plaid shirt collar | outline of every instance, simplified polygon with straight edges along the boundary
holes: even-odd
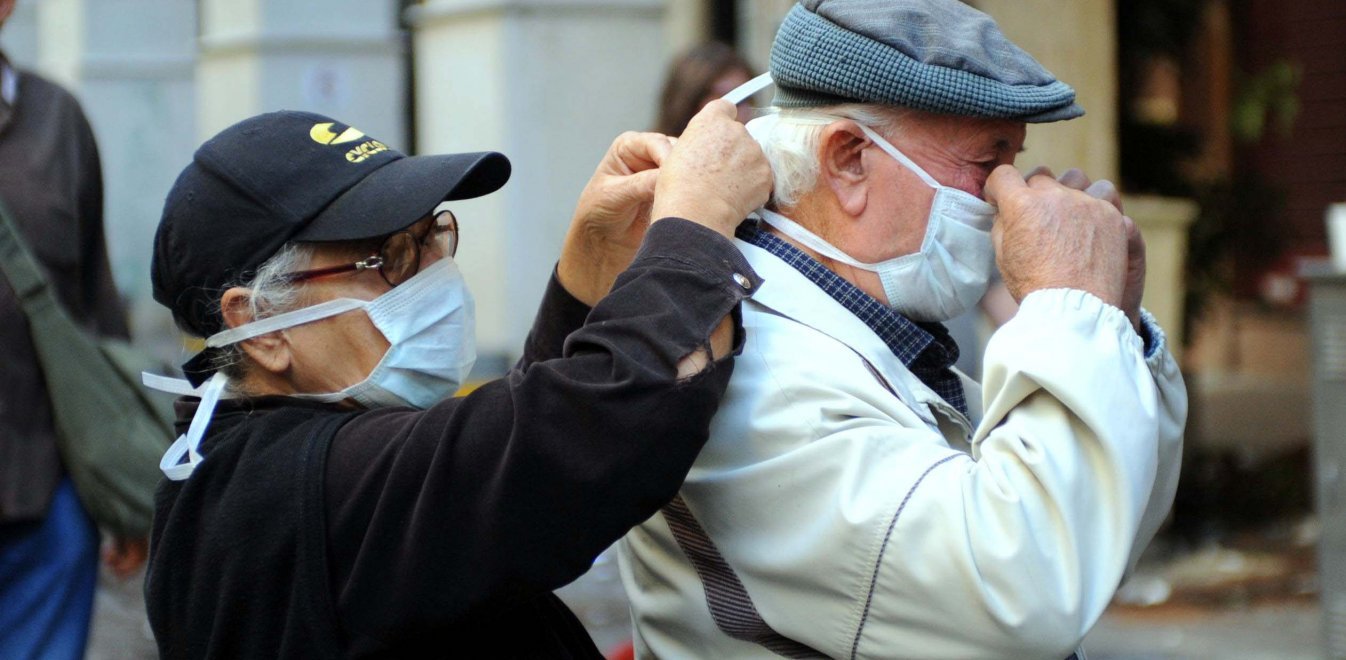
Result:
[[[867,325],[908,369],[936,393],[967,417],[968,411],[966,397],[960,380],[950,368],[958,358],[959,349],[942,324],[914,322],[861,290],[791,244],[760,228],[757,222],[750,221],[742,224],[737,231],[737,238],[764,250],[793,267]]]

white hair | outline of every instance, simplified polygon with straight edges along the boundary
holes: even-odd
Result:
[[[259,267],[250,279],[225,287],[225,291],[235,286],[250,290],[248,309],[254,321],[289,311],[300,302],[301,285],[287,280],[284,275],[304,269],[311,263],[314,251],[313,245],[290,242],[286,244]],[[244,353],[240,345],[236,343],[222,347],[212,362],[212,366],[224,373],[232,387],[241,382],[245,374]]]
[[[753,136],[761,145],[773,173],[774,187],[769,203],[775,208],[793,206],[807,193],[815,187],[820,170],[819,155],[819,140],[824,127],[840,119],[850,119],[886,135],[897,129],[907,111],[900,108],[871,104],[842,104],[815,108],[797,109],[770,108],[767,115],[754,120],[750,128]]]

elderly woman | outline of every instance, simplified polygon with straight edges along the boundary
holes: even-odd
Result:
[[[503,657],[599,657],[578,621],[551,592],[582,574],[601,551],[672,498],[703,442],[743,337],[736,309],[759,281],[727,238],[741,217],[765,200],[770,181],[763,156],[723,102],[701,113],[675,148],[661,135],[619,136],[582,195],[565,246],[516,369],[463,398],[450,398],[473,363],[473,303],[453,256],[460,247],[458,220],[442,203],[491,193],[507,181],[510,164],[496,153],[406,157],[351,127],[310,113],[276,112],[236,124],[202,146],[170,192],[155,242],[153,290],[181,327],[206,339],[207,349],[185,366],[196,388],[179,403],[183,434],[164,458],[146,589],[151,622],[163,657],[450,656],[478,648]]]

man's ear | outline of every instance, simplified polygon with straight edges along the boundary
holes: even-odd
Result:
[[[840,208],[853,217],[859,216],[865,209],[867,202],[867,181],[869,177],[864,158],[864,151],[872,143],[855,121],[843,120],[832,123],[824,128],[820,136],[819,147],[820,183],[832,191]]]
[[[290,366],[291,357],[288,342],[281,332],[277,331],[241,342],[240,346],[250,359],[266,371],[277,374],[285,372]],[[250,303],[252,293],[248,288],[234,287],[226,290],[221,299],[221,308],[225,325],[229,328],[238,327],[254,320]]]

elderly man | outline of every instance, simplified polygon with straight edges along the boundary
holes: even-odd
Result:
[[[1024,178],[1011,166],[1023,145],[1026,123],[1069,119],[1082,114],[1072,91],[1004,37],[988,17],[954,0],[805,0],[791,10],[777,36],[771,59],[778,111],[749,124],[772,164],[776,183],[771,204],[738,231],[738,246],[765,282],[743,309],[748,340],[707,443],[674,502],[625,537],[620,552],[641,654],[667,658],[789,657],[1066,658],[1076,649],[1162,521],[1174,495],[1186,394],[1162,332],[1139,306],[1144,268],[1143,244],[1107,183],[1091,184],[1081,173]],[[983,390],[950,367],[958,351],[939,324],[978,301],[997,262],[1022,310],[990,340]]]

